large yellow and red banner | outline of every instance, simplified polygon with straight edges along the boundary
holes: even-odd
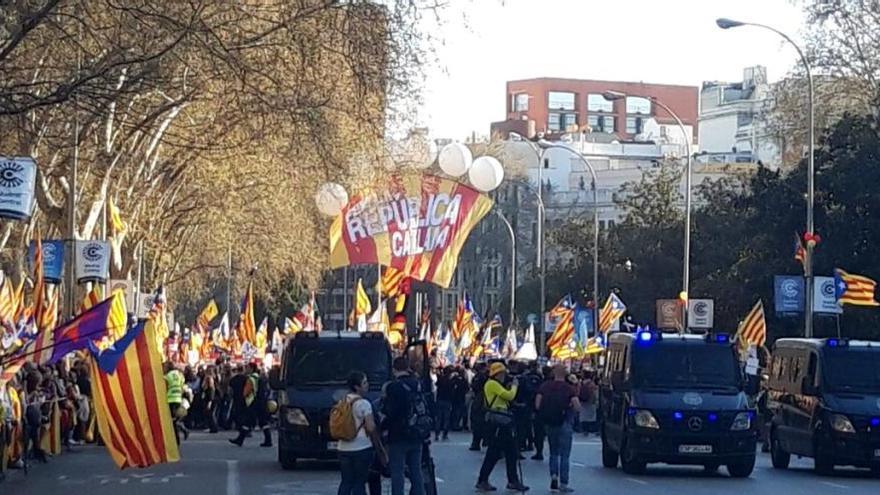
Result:
[[[454,272],[460,251],[473,227],[490,211],[493,201],[487,196],[461,183],[431,175],[406,177],[393,176],[382,186],[353,197],[330,227],[330,259],[331,269],[356,264],[381,264],[400,270],[415,279],[434,283],[442,287],[448,287]]]

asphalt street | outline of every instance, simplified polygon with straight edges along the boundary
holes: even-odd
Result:
[[[242,449],[227,443],[228,434],[210,435],[196,432],[182,447],[182,460],[178,463],[158,466],[144,470],[117,470],[103,447],[82,447],[53,460],[47,465],[35,465],[26,478],[21,471],[12,471],[6,481],[0,484],[0,494],[31,495],[157,495],[288,495],[335,494],[339,476],[334,463],[304,462],[296,471],[283,471],[276,461],[276,449],[259,448],[257,438],[249,439]],[[880,479],[873,479],[867,471],[839,468],[833,477],[820,477],[811,472],[812,461],[793,459],[791,469],[784,471],[773,470],[766,454],[760,454],[758,466],[750,479],[730,479],[723,468],[716,474],[707,474],[700,468],[651,465],[645,475],[633,476],[600,467],[600,442],[594,437],[586,438],[578,435],[573,449],[571,483],[576,493],[627,494],[693,494],[780,495],[784,493],[833,495],[840,494],[875,494],[880,490]],[[482,454],[468,451],[468,437],[463,434],[452,434],[449,441],[431,445],[437,468],[439,492],[443,494],[473,493]],[[521,462],[526,483],[532,487],[530,494],[550,493],[547,463],[527,460]],[[492,484],[504,488],[503,460],[492,475]]]

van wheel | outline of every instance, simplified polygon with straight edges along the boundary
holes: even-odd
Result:
[[[873,477],[878,478],[880,478],[880,463],[875,463],[870,466],[870,470]]]
[[[293,470],[296,468],[297,458],[279,449],[278,454],[278,460],[284,470]]]
[[[756,457],[753,455],[745,459],[727,464],[727,470],[730,476],[736,478],[745,478],[750,476],[754,469],[756,461]]]
[[[605,468],[613,469],[617,467],[619,458],[619,454],[610,447],[605,438],[604,429],[603,427],[602,442],[602,463]]]
[[[643,474],[646,469],[646,462],[639,459],[635,453],[631,451],[626,442],[624,442],[621,450],[620,457],[621,466],[623,471],[628,474]]]
[[[791,455],[783,449],[775,434],[771,432],[771,459],[773,467],[777,469],[787,469],[790,464]]]

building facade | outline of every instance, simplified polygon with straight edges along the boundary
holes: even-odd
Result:
[[[654,97],[667,105],[682,119],[691,142],[695,142],[698,116],[698,87],[647,83],[553,78],[536,78],[506,82],[506,120],[491,124],[492,135],[505,137],[511,131],[530,137],[536,134],[552,135],[589,127],[592,131],[615,135],[618,139],[631,140],[645,133],[645,125],[650,118],[659,124],[659,131],[677,141],[684,141],[672,116],[650,100]],[[618,101],[608,101],[602,96],[605,91],[619,92],[629,96]]]
[[[698,127],[699,145],[700,152],[710,161],[719,162],[734,160],[738,162],[759,162],[774,169],[780,166],[782,158],[777,137],[765,124],[765,117],[772,108],[772,86],[767,81],[766,67],[760,66],[744,68],[742,81],[733,82],[708,81],[703,83],[700,93],[700,110]]]

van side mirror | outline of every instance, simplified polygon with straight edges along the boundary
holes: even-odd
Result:
[[[269,384],[271,389],[276,390],[284,390],[284,384],[281,379],[280,366],[276,365],[270,369],[269,374]]]

